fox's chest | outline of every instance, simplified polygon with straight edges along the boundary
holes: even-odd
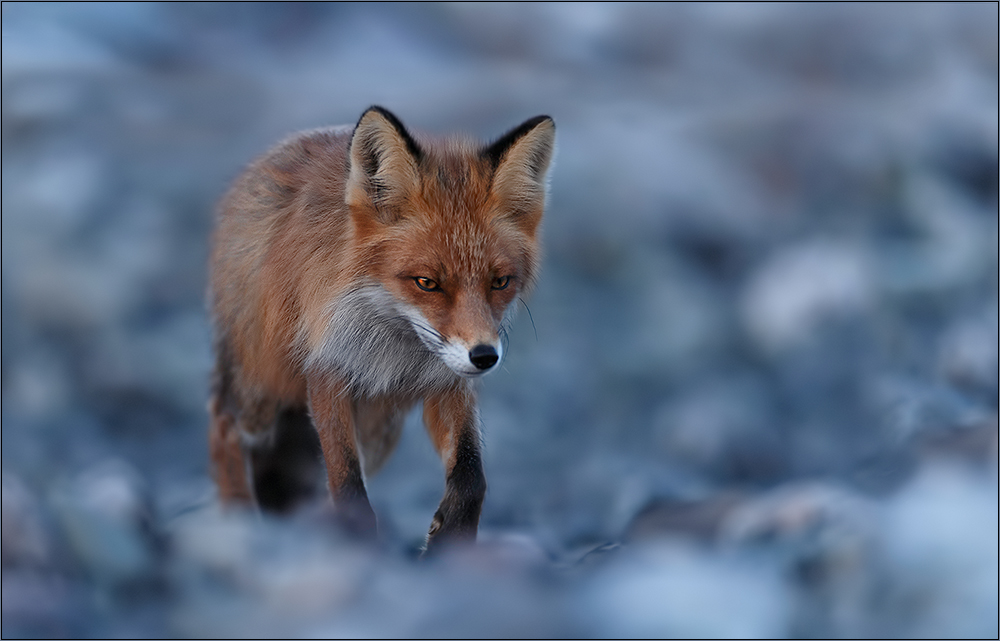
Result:
[[[331,368],[342,376],[355,394],[370,397],[400,393],[417,395],[453,384],[458,377],[440,358],[427,349],[409,322],[396,308],[395,300],[379,286],[367,286],[349,291],[333,303],[322,343],[307,356],[307,367]]]

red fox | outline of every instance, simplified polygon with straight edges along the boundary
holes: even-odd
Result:
[[[370,537],[376,532],[376,521],[363,479],[377,471],[397,444],[405,414],[420,400],[427,432],[446,469],[446,488],[427,535],[427,550],[447,540],[475,540],[485,489],[474,379],[497,368],[503,357],[502,335],[517,297],[533,287],[539,268],[539,226],[545,205],[548,169],[554,152],[555,126],[550,116],[533,117],[486,146],[464,139],[437,140],[413,134],[388,110],[375,105],[364,112],[356,125],[298,133],[258,159],[241,175],[221,202],[211,258],[209,302],[213,319],[216,362],[210,402],[210,453],[222,502],[255,502],[263,508],[286,509],[303,491],[309,460],[294,452],[295,433],[311,425],[318,438],[336,516],[348,529]]]

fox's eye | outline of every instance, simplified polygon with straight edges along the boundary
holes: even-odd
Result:
[[[424,277],[415,277],[414,280],[418,287],[422,290],[430,292],[435,291],[440,291],[440,285],[432,279]]]
[[[492,290],[502,290],[507,288],[510,282],[511,278],[510,276],[505,276],[501,277],[495,278],[492,284]]]

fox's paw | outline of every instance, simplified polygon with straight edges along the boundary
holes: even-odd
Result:
[[[474,544],[477,536],[477,527],[466,524],[446,523],[445,517],[441,510],[438,510],[433,519],[427,535],[426,541],[421,553],[421,558],[433,556],[443,550],[454,546]]]

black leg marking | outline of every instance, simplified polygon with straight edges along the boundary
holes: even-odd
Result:
[[[455,463],[447,478],[445,494],[435,515],[428,534],[427,549],[429,551],[444,542],[453,541],[471,541],[475,540],[483,502],[487,486],[482,464],[479,442],[473,430],[467,429],[460,433],[456,444]]]

